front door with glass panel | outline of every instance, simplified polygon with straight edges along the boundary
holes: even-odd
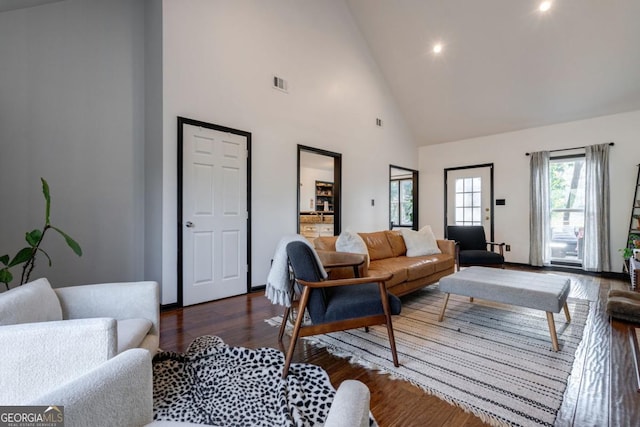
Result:
[[[464,226],[479,225],[484,226],[487,239],[491,240],[493,233],[492,228],[493,224],[492,217],[492,165],[483,165],[476,167],[453,168],[445,170],[446,188],[446,204],[445,231],[447,225],[460,225]]]

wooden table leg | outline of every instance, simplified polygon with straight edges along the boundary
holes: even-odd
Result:
[[[546,313],[547,317],[550,334],[552,342],[552,346],[554,351],[557,352],[559,351],[558,341],[557,336],[553,314],[552,312],[547,311]]]
[[[571,317],[569,311],[566,301],[563,307],[565,315],[567,322],[569,322],[571,321]]]
[[[449,293],[445,293],[445,295],[443,303],[438,321],[441,322],[443,319],[446,308],[450,294]]]

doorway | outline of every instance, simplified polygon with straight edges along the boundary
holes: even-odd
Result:
[[[419,204],[418,195],[418,171],[398,166],[390,165],[389,170],[389,228],[392,229],[400,227],[418,230],[418,208]]]
[[[178,117],[178,306],[185,306],[245,293],[250,290],[250,155],[251,133],[185,118]]]
[[[493,201],[494,197],[493,168],[493,163],[489,164],[483,164],[444,169],[445,196],[444,205],[445,209],[444,216],[444,235],[447,236],[447,225],[481,225],[489,232],[488,241],[494,241],[494,218]]]
[[[297,222],[297,232],[311,241],[318,237],[339,235],[341,230],[341,154],[308,146],[298,145],[297,160],[297,210],[296,214]]]

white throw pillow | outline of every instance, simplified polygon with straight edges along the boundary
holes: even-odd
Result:
[[[62,311],[61,306],[56,294],[50,285],[47,279],[42,278],[31,282],[2,293],[0,293],[0,325],[8,325],[49,321],[57,321],[62,320]]]
[[[402,233],[407,249],[406,256],[413,257],[431,255],[441,253],[436,240],[435,236],[432,231],[430,226],[424,226],[421,230],[417,231],[402,228]]]
[[[368,249],[363,239],[356,233],[349,231],[345,231],[341,233],[336,241],[336,251],[341,252],[348,252],[352,253],[365,254],[366,256],[367,268],[369,265],[369,256]]]

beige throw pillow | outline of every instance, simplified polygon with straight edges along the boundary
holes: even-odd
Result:
[[[341,233],[336,241],[336,251],[341,252],[348,252],[352,253],[365,254],[367,262],[367,268],[369,265],[369,258],[368,249],[363,239],[356,233],[349,231],[345,231]]]
[[[407,229],[402,229],[402,233],[407,249],[406,256],[413,257],[431,255],[441,253],[436,240],[435,236],[432,231],[430,226],[426,226],[418,231]]]

